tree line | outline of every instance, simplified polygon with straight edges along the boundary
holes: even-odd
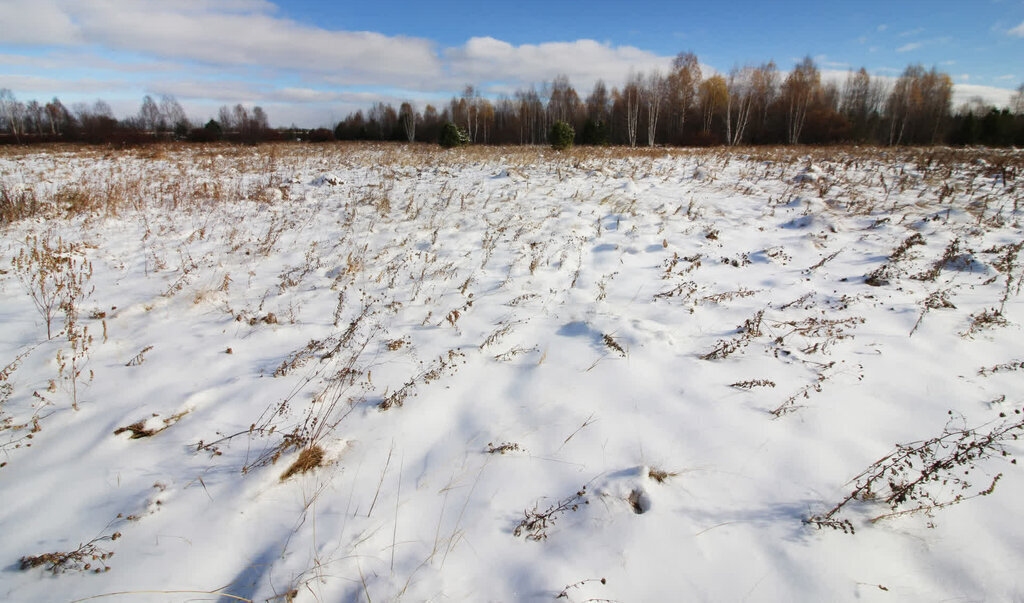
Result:
[[[251,143],[270,140],[280,140],[288,137],[288,131],[270,128],[268,114],[259,106],[249,109],[239,103],[233,107],[221,106],[217,119],[211,119],[204,124],[192,123],[180,103],[172,96],[164,94],[159,101],[148,95],[144,97],[138,114],[124,119],[116,119],[109,104],[101,99],[91,103],[76,103],[69,108],[56,97],[44,104],[35,100],[20,102],[9,89],[0,89],[0,143],[28,144],[39,142],[73,142],[123,145],[162,141],[183,140],[206,142],[222,140]]]
[[[565,76],[491,101],[470,85],[440,108],[428,104],[421,113],[407,101],[396,111],[391,104],[376,102],[367,112],[355,111],[338,123],[333,133],[337,140],[413,140],[436,141],[444,123],[454,122],[473,144],[545,144],[552,124],[562,120],[575,128],[575,144],[645,146],[666,145],[816,144],[863,143],[887,145],[948,143],[953,144],[1024,145],[1024,84],[1018,88],[1009,108],[989,107],[979,97],[953,111],[952,98],[953,82],[947,73],[910,64],[897,79],[873,77],[863,68],[849,73],[843,83],[823,81],[820,69],[809,56],[784,75],[773,61],[733,68],[729,73],[704,75],[694,53],[679,53],[668,72],[633,72],[621,88],[608,86],[600,79],[584,98]]]
[[[455,123],[469,142],[479,144],[547,144],[551,125],[560,121],[573,126],[576,144],[627,146],[862,143],[887,145],[948,143],[965,145],[1024,146],[1024,83],[1017,89],[1008,108],[995,108],[976,98],[953,110],[952,103],[953,82],[947,73],[910,64],[897,79],[870,76],[865,68],[849,72],[844,82],[823,81],[820,70],[811,57],[804,58],[785,74],[772,62],[733,68],[726,74],[704,74],[695,53],[689,52],[676,55],[668,71],[632,72],[622,86],[610,88],[600,79],[584,98],[564,75],[492,100],[470,85],[440,108],[428,103],[421,112],[409,101],[398,107],[380,101],[365,110],[354,111],[332,129],[272,129],[262,107],[222,106],[216,118],[201,124],[191,123],[179,103],[172,96],[145,97],[137,115],[118,121],[105,101],[66,107],[56,98],[46,104],[18,101],[8,89],[0,90],[0,142],[68,141],[129,144],[158,140],[254,142],[293,139],[321,142],[333,140],[389,140],[437,142],[444,124]]]

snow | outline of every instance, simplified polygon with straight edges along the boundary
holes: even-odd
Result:
[[[858,501],[847,510],[855,535],[805,524],[850,494],[852,479],[900,444],[937,437],[952,416],[976,427],[1023,407],[1024,370],[989,368],[1021,361],[1020,257],[1006,266],[997,250],[1022,241],[1020,189],[988,168],[992,158],[1020,162],[1020,154],[981,158],[948,150],[943,164],[921,151],[792,150],[639,152],[476,149],[448,152],[369,146],[180,147],[155,153],[48,150],[0,155],[1,186],[47,199],[71,186],[93,190],[102,201],[92,213],[18,221],[4,228],[0,261],[0,359],[4,365],[22,354],[0,408],[1,599],[68,600],[129,591],[135,600],[188,600],[219,595],[262,601],[294,590],[296,601],[377,600],[587,600],[907,600],[1024,598],[1024,529],[1018,513],[1024,478],[1019,467],[994,457],[978,464],[975,492],[1004,472],[993,494],[934,511],[868,521],[893,510],[882,501]],[[94,267],[79,318],[92,335],[73,410],[69,378],[58,369],[57,352],[70,353],[66,335],[47,341],[45,326],[11,263],[31,233],[75,243]],[[19,570],[21,557],[67,550],[117,532],[117,540],[97,540],[107,572]],[[311,443],[324,451],[318,468],[280,479]],[[561,505],[548,526],[522,526],[525,514]],[[1001,307],[1005,324],[971,323],[984,311]],[[888,284],[869,286],[865,277],[885,264]],[[894,251],[915,232],[924,239],[894,259]],[[944,291],[949,306],[925,301]],[[941,261],[955,239],[959,256]]]

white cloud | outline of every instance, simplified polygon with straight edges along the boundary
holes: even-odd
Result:
[[[49,0],[8,0],[0,4],[0,39],[6,44],[16,45],[79,44],[84,42],[69,14],[59,6],[57,2]]]
[[[214,9],[227,13],[246,13],[250,12],[269,13],[274,13],[278,11],[278,6],[267,0],[164,0],[161,4],[166,5],[175,5],[184,11],[199,12],[208,12]]]
[[[1015,36],[1020,37],[1024,37],[1024,20],[1018,25],[1008,31],[1009,34]]]
[[[142,0],[15,0],[0,7],[0,38],[8,43],[42,45],[75,46],[95,44],[109,49],[143,54],[167,60],[192,61],[213,65],[242,66],[311,72],[346,74],[352,83],[360,83],[360,77],[369,74],[399,78],[409,75],[440,75],[441,65],[432,41],[423,39],[364,32],[338,31],[309,26],[274,16],[275,6],[262,0],[167,0],[158,2]]]
[[[52,52],[41,56],[30,56],[15,54],[0,54],[0,64],[14,67],[51,70],[80,70],[84,68],[129,73],[158,73],[181,70],[185,69],[185,65],[171,61],[118,61],[87,52]],[[189,72],[193,74],[200,72],[216,72],[211,68],[202,68],[194,66],[188,66]]]
[[[155,95],[171,95],[187,99],[207,99],[231,104],[259,102],[274,88],[263,84],[232,80],[175,80],[150,84],[145,87],[147,93]]]
[[[552,42],[535,45],[526,44],[517,46],[489,37],[473,37],[462,46],[445,50],[444,54],[449,66],[450,74],[457,79],[461,77],[466,81],[502,82],[509,85],[528,84],[552,79],[561,74],[567,75],[576,88],[585,94],[597,79],[604,79],[609,86],[619,85],[626,80],[630,71],[649,71],[658,69],[664,72],[670,67],[672,58],[664,57],[630,46],[613,46],[586,39],[569,42]]]
[[[939,37],[908,43],[896,49],[901,53],[916,50],[927,45],[929,46],[940,45],[938,46],[948,45],[953,41],[953,37]]]
[[[37,95],[45,96],[68,93],[87,94],[95,94],[126,90],[133,87],[125,81],[95,79],[91,78],[79,78],[72,80],[57,78],[27,75],[0,74],[0,88],[9,88],[23,101]]]
[[[968,102],[975,97],[980,97],[984,103],[998,107],[1008,107],[1014,91],[1012,90],[995,87],[972,84],[955,84],[953,88],[952,104],[954,108],[959,106],[964,103]]]
[[[287,87],[275,91],[271,96],[276,102],[303,103],[338,102],[371,102],[375,99],[368,99],[369,93],[360,93],[329,91],[309,88]]]
[[[54,69],[58,68],[59,62],[47,57],[35,57],[13,54],[0,54],[0,65],[6,65],[20,67],[30,67],[34,69]]]
[[[158,83],[146,86],[146,93],[154,95],[168,94],[184,99],[200,99],[219,102],[225,104],[266,104],[270,103],[287,104],[307,104],[311,105],[336,103],[367,104],[399,97],[364,91],[360,92],[317,89],[304,87],[276,87],[265,84],[235,81],[178,80]]]
[[[876,28],[878,32],[883,32],[887,30],[889,25],[885,24],[880,24]]]

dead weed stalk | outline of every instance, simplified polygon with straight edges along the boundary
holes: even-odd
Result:
[[[918,513],[930,515],[935,511],[976,497],[990,495],[1003,474],[998,472],[991,480],[986,476],[981,487],[972,486],[970,475],[981,464],[995,458],[1009,458],[1006,443],[1017,440],[1024,429],[1024,416],[1019,409],[1014,409],[1015,417],[1008,418],[1003,412],[1000,420],[969,428],[963,415],[951,416],[940,435],[929,439],[897,445],[893,451],[876,461],[849,482],[855,484],[854,489],[827,512],[807,518],[803,521],[818,528],[827,527],[853,534],[854,526],[850,520],[840,515],[853,502],[879,501],[886,504],[890,511],[870,519],[872,523],[883,519]],[[1017,460],[1010,458],[1012,464]]]

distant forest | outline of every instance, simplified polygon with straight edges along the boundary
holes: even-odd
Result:
[[[427,104],[421,111],[408,101],[398,107],[378,101],[369,110],[352,112],[332,129],[272,128],[262,107],[226,106],[204,124],[191,122],[176,99],[165,95],[159,102],[146,95],[137,116],[116,120],[108,103],[76,104],[70,110],[56,98],[48,103],[18,101],[10,90],[0,90],[0,144],[63,141],[123,145],[168,140],[254,142],[278,140],[330,141],[335,140],[416,141],[437,142],[444,123],[453,122],[473,144],[546,144],[552,123],[563,120],[575,129],[575,144],[643,146],[670,145],[696,146],[860,143],[886,145],[952,144],[957,145],[1024,146],[1024,83],[1017,89],[1008,108],[988,106],[978,97],[954,109],[952,101],[953,82],[947,73],[910,64],[898,78],[871,77],[864,68],[849,73],[844,83],[823,82],[818,65],[808,56],[783,75],[773,61],[705,77],[693,52],[676,56],[668,73],[632,73],[620,90],[599,80],[584,99],[566,76],[491,101],[471,85],[441,108]]]

